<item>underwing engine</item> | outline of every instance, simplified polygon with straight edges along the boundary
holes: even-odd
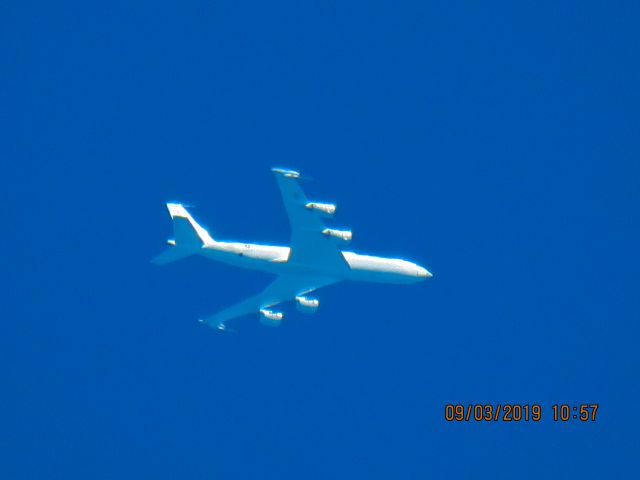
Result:
[[[350,242],[352,239],[352,232],[347,230],[339,230],[327,228],[321,231],[325,235],[333,237],[338,239],[346,243]]]
[[[280,312],[276,312],[266,309],[261,309],[260,312],[261,316],[260,320],[262,324],[273,327],[276,327],[280,325],[284,315]]]
[[[336,210],[336,204],[320,203],[314,202],[310,202],[305,204],[305,208],[312,210],[318,211],[322,216],[327,217],[332,217]]]
[[[302,312],[307,313],[315,313],[319,306],[319,299],[311,298],[302,296],[295,297],[297,309]]]

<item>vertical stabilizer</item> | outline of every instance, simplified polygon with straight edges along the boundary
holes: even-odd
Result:
[[[171,247],[153,260],[152,262],[160,265],[169,263],[186,257],[196,253],[204,246],[216,243],[206,230],[195,221],[182,204],[172,203],[167,203],[168,210],[173,222],[174,239],[169,241]]]
[[[187,211],[183,205],[174,203],[168,203],[167,207],[173,221],[174,235],[174,239],[176,247],[196,247],[200,248],[203,245],[213,244],[214,241],[206,230],[197,223]]]

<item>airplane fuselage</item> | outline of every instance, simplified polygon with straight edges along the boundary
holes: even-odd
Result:
[[[359,254],[349,251],[341,251],[349,270],[338,272],[330,266],[325,267],[316,265],[310,266],[289,262],[290,248],[286,246],[277,246],[231,242],[214,242],[203,246],[198,253],[207,258],[243,268],[260,270],[276,274],[309,274],[326,276],[341,280],[363,281],[389,283],[404,284],[414,283],[423,280],[431,275],[426,269],[412,262],[400,259],[388,258]]]

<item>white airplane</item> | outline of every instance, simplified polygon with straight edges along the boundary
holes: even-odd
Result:
[[[289,301],[295,301],[299,310],[310,314],[318,310],[319,300],[308,295],[318,288],[346,280],[407,284],[418,282],[432,276],[428,270],[416,264],[405,260],[364,255],[341,250],[340,246],[351,241],[352,232],[326,228],[322,218],[332,217],[337,207],[332,204],[309,201],[298,184],[299,173],[292,170],[273,168],[289,218],[291,227],[291,247],[216,241],[198,224],[181,204],[168,203],[167,207],[173,222],[174,239],[167,242],[172,246],[151,262],[163,265],[194,254],[240,267],[265,271],[276,274],[277,278],[262,292],[201,321],[206,324],[223,332],[229,320],[252,313],[259,313],[263,324],[270,326],[279,326],[283,318],[283,313],[273,310],[276,305]]]

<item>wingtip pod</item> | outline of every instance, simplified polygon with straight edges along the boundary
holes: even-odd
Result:
[[[213,327],[215,328],[217,332],[222,333],[228,334],[229,333],[236,333],[236,330],[228,328],[223,322],[217,324]]]
[[[228,328],[225,323],[220,321],[216,322],[204,319],[198,319],[198,322],[211,328],[220,333],[235,333],[236,330]]]
[[[292,178],[296,179],[300,178],[300,173],[296,171],[288,169],[278,168],[271,168],[272,172],[276,173],[288,178]]]

